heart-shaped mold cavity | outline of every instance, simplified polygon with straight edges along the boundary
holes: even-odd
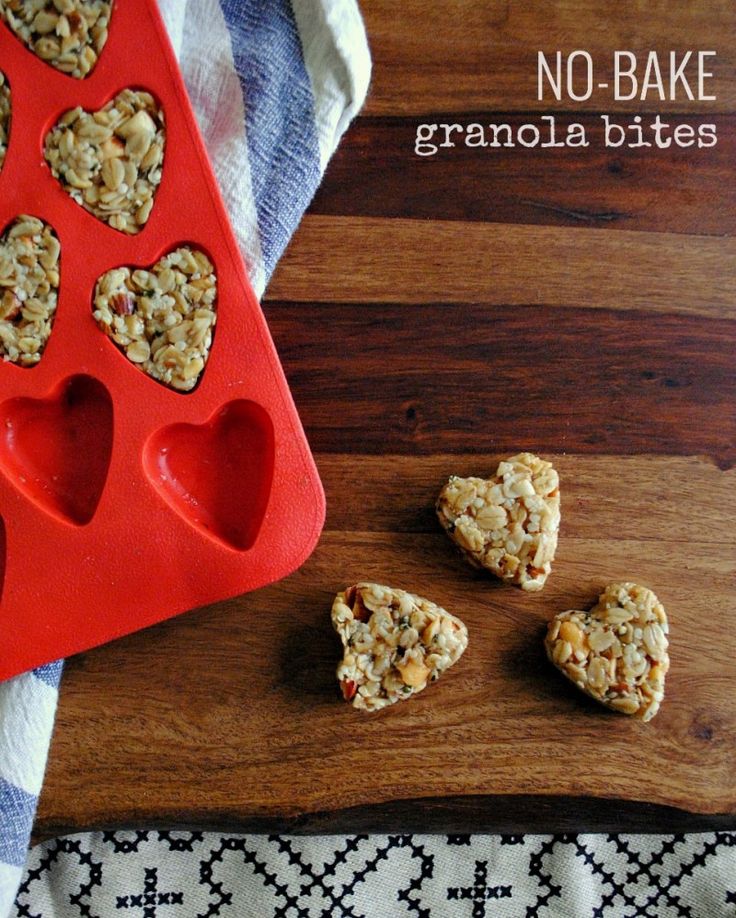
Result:
[[[164,428],[152,436],[145,449],[144,461],[147,473],[154,486],[174,510],[193,525],[238,550],[248,549],[255,541],[265,514],[272,483],[274,462],[274,439],[272,422],[262,406],[247,400],[238,400],[227,404],[202,426],[181,423]]]
[[[167,254],[148,270],[125,267],[111,269],[99,278],[95,288],[93,315],[101,330],[110,337],[131,362],[152,378],[180,392],[190,392],[197,384],[208,359],[216,317],[217,282],[212,263],[204,253],[189,246],[183,246]]]
[[[153,96],[141,90],[125,89],[96,112],[88,112],[78,107],[65,113],[47,135],[44,154],[54,176],[73,199],[100,220],[126,234],[135,234],[141,231],[149,219],[162,175],[165,139],[164,116]]]
[[[9,479],[31,500],[53,515],[78,525],[87,524],[93,517],[105,484],[111,456],[113,433],[113,404],[107,389],[96,379],[82,374],[64,380],[45,400],[22,397],[11,399],[0,406],[0,463]]]
[[[21,214],[6,230],[0,239],[0,355],[6,361],[30,368],[40,360],[51,332],[57,306],[59,279],[60,243],[52,228],[37,217]]]
[[[56,69],[75,78],[84,78],[92,71],[107,40],[112,4],[112,0],[28,0],[0,0],[0,14],[17,37],[39,58]]]
[[[0,170],[2,168],[7,150],[10,126],[11,108],[10,89],[4,74],[0,71]]]

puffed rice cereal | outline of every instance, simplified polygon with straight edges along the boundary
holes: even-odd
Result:
[[[589,612],[573,610],[557,614],[550,624],[545,640],[545,648],[550,661],[581,690],[602,704],[621,713],[632,715],[646,722],[655,716],[663,699],[665,676],[669,668],[668,643],[668,622],[664,608],[651,590],[630,582],[608,584],[596,604]]]
[[[458,660],[466,648],[468,640],[467,630],[462,621],[430,601],[404,591],[368,582],[361,582],[337,594],[331,612],[333,625],[343,643],[344,655],[337,669],[337,675],[344,698],[357,708],[368,711],[378,710],[420,692]]]

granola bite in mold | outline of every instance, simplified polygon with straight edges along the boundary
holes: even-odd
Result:
[[[73,199],[96,217],[122,233],[135,234],[141,231],[151,215],[155,193],[162,179],[165,139],[164,115],[151,94],[139,90],[125,89],[98,111],[89,112],[79,107],[66,112],[48,134],[45,141],[45,157],[54,176]]]
[[[550,623],[545,640],[545,649],[551,662],[582,691],[612,710],[648,721],[656,715],[663,699],[665,678],[670,664],[668,652],[668,620],[663,606],[651,590],[631,582],[610,583],[601,594],[596,605],[587,612],[572,610],[560,613]]]
[[[178,391],[186,392],[194,388],[202,374],[209,355],[216,318],[217,283],[213,265],[203,252],[184,246],[164,256],[149,270],[122,267],[110,270],[100,277],[95,288],[93,315],[101,330],[113,340],[129,360],[154,379]]]
[[[0,14],[17,37],[41,59],[63,73],[79,79],[86,77],[93,69],[108,38],[112,0],[0,0]]]
[[[404,591],[368,582],[360,582],[337,594],[331,610],[332,624],[343,642],[344,656],[337,669],[337,675],[344,698],[361,710],[374,711],[408,698],[424,689],[457,661],[466,649],[468,640],[467,630],[462,621],[430,601]]]
[[[60,243],[52,228],[35,216],[21,215],[13,222],[0,239],[0,353],[5,361],[28,367],[34,366],[40,359],[51,332],[58,300]]]
[[[499,463],[495,476],[487,478],[452,476],[442,489],[437,500],[436,509],[440,523],[470,563],[517,585],[527,591],[538,591],[542,589],[550,573],[556,549],[560,522],[560,496],[558,475],[552,464],[530,453],[521,453]]]

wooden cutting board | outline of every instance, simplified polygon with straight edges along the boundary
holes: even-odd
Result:
[[[736,684],[734,343],[736,328],[736,200],[732,177],[736,151],[736,11],[729,0],[700,5],[672,0],[665,18],[634,2],[503,2],[459,1],[453,21],[427,0],[364,0],[376,71],[370,102],[347,137],[270,287],[265,309],[325,485],[329,520],[318,549],[304,568],[276,586],[187,615],[68,661],[36,833],[124,825],[329,830],[412,828],[441,830],[680,829],[736,825]],[[649,106],[683,120],[716,122],[720,141],[714,150],[582,152],[457,151],[421,161],[412,152],[416,123],[429,120],[488,121],[502,108],[520,123],[534,116],[536,49],[585,47],[596,57],[616,48],[716,48],[717,103]],[[338,698],[334,671],[340,652],[328,618],[334,592],[362,577],[420,592],[461,616],[470,628],[470,648],[456,667],[420,697],[371,717],[355,712]],[[544,593],[529,596],[469,568],[439,529],[431,507],[448,474],[490,474],[499,459],[523,448],[552,459],[561,475],[563,519],[558,557]],[[661,712],[648,726],[605,712],[565,683],[545,660],[541,641],[546,621],[559,610],[591,605],[604,583],[614,579],[633,579],[654,588],[670,615],[672,667]]]

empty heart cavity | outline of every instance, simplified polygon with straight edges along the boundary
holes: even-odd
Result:
[[[255,542],[265,514],[272,483],[274,462],[274,439],[272,422],[262,406],[247,400],[237,400],[227,404],[216,412],[209,421],[200,426],[181,423],[164,428],[152,436],[146,447],[144,461],[147,473],[154,486],[174,510],[191,524],[237,550],[247,550]]]
[[[97,380],[85,375],[77,375],[64,380],[47,398],[37,399],[26,397],[13,398],[0,406],[0,463],[9,479],[31,500],[48,512],[76,525],[84,525],[92,519],[100,499],[108,473],[113,440],[113,405],[107,389]]]

